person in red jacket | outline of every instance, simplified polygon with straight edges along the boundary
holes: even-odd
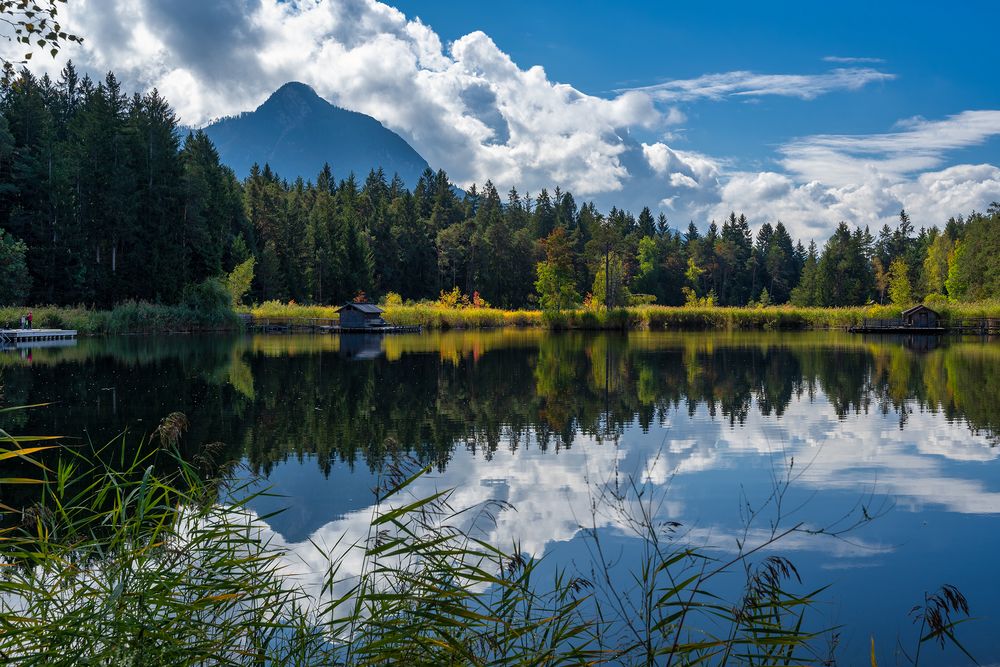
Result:
[[[33,316],[31,311],[29,311],[27,317],[27,327],[28,329],[32,329],[32,324]]]

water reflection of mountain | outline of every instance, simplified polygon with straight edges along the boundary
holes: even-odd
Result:
[[[796,334],[716,334],[636,333],[629,336],[494,331],[390,337],[373,341],[343,341],[334,336],[266,336],[243,338],[122,338],[83,341],[75,348],[39,351],[29,363],[15,356],[0,356],[5,401],[8,405],[58,401],[53,407],[9,415],[4,425],[18,430],[108,439],[126,425],[141,432],[150,430],[166,412],[182,410],[191,418],[191,443],[222,441],[263,471],[286,457],[314,454],[324,467],[337,460],[377,467],[384,458],[402,450],[443,468],[457,446],[489,458],[500,448],[515,450],[528,446],[542,450],[567,448],[580,436],[612,442],[632,423],[648,429],[678,411],[692,415],[699,409],[737,429],[753,414],[781,418],[793,402],[813,402],[821,395],[836,417],[875,411],[895,415],[904,430],[914,410],[932,412],[989,437],[995,444],[1000,424],[1000,346],[959,342],[917,352],[892,342],[867,340],[836,333]]]

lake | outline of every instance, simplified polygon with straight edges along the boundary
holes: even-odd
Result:
[[[720,558],[735,552],[738,539],[752,546],[785,527],[802,526],[766,550],[790,558],[800,572],[803,590],[829,585],[807,617],[814,628],[839,626],[828,639],[845,665],[866,662],[873,637],[881,665],[898,662],[897,642],[910,651],[917,639],[909,610],[943,584],[955,584],[967,597],[975,620],[961,626],[959,636],[980,662],[1000,662],[1000,584],[993,558],[1000,550],[1000,343],[975,340],[895,340],[829,332],[587,334],[500,330],[387,336],[266,335],[233,337],[125,337],[81,340],[72,347],[4,352],[0,359],[5,405],[53,402],[51,406],[3,415],[3,427],[15,433],[41,433],[106,442],[126,428],[137,440],[171,411],[184,411],[191,423],[185,447],[220,441],[278,494],[255,500],[257,515],[288,509],[265,520],[275,542],[289,548],[299,573],[307,580],[316,562],[311,543],[332,544],[342,535],[364,537],[380,472],[389,461],[432,467],[416,484],[419,493],[454,487],[453,504],[466,507],[494,499],[511,505],[478,530],[486,538],[541,558],[545,567],[590,568],[594,534],[601,537],[623,588],[637,556],[627,519],[604,503],[609,488],[641,491],[658,523],[677,522],[675,539],[699,546]],[[925,664],[969,664],[957,651],[924,647]],[[6,491],[3,502],[14,505],[21,490]]]

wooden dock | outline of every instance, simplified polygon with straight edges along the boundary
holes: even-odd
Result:
[[[244,320],[249,330],[268,333],[281,333],[310,332],[336,334],[349,333],[380,334],[403,333],[418,333],[423,329],[419,326],[401,326],[393,325],[373,327],[339,327],[339,320],[326,318],[258,318],[248,317]]]
[[[1000,319],[990,318],[972,318],[945,322],[943,326],[931,327],[923,327],[908,325],[903,319],[863,319],[861,325],[856,325],[849,328],[850,333],[879,334],[938,335],[951,334],[991,336],[1000,334]]]
[[[8,347],[29,346],[43,346],[48,343],[59,341],[73,341],[77,336],[77,330],[47,329],[0,329],[0,345]]]
[[[421,332],[421,326],[405,326],[387,325],[389,326],[369,327],[348,327],[332,326],[323,328],[322,330],[329,333],[364,334],[412,333],[417,333]]]

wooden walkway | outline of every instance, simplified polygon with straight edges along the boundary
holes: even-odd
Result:
[[[951,334],[988,336],[995,335],[1000,335],[1000,319],[990,318],[972,318],[945,322],[944,326],[932,327],[923,327],[909,326],[901,319],[863,319],[861,325],[851,326],[848,330],[853,333],[915,334],[922,335],[938,335]]]
[[[948,329],[949,333],[956,333],[976,335],[1000,335],[1000,319],[996,318],[973,318],[969,319],[960,319],[948,323]]]
[[[420,326],[397,326],[393,325],[378,327],[339,327],[339,319],[319,318],[260,318],[246,317],[245,321],[248,329],[261,332],[277,333],[312,332],[337,334],[348,333],[381,334],[396,333],[418,333],[422,330]]]
[[[45,329],[0,329],[0,345],[9,346],[19,346],[36,344],[40,345],[55,341],[67,341],[74,340],[77,335],[77,330]]]
[[[391,325],[379,327],[345,327],[335,326],[325,327],[320,330],[330,333],[351,334],[359,333],[364,334],[401,333],[418,333],[422,330],[420,326],[400,326]]]

